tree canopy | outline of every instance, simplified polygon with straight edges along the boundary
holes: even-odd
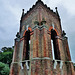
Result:
[[[0,75],[9,75],[9,71],[10,69],[9,68],[12,61],[13,54],[14,46],[12,47],[3,47],[0,51]]]
[[[10,70],[8,65],[1,62],[0,63],[0,75],[9,75],[9,72]]]
[[[8,47],[4,47],[1,49],[0,56],[0,61],[4,63],[9,65],[9,67],[12,61],[13,51],[14,47],[10,47],[6,48]]]

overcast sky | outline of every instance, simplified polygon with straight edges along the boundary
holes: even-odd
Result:
[[[20,23],[20,19],[23,7],[25,10],[25,12],[31,8],[33,4],[36,4],[34,3],[38,0],[0,0],[0,50],[1,48],[7,46],[5,47],[10,47],[14,45],[14,39],[16,34],[19,30]],[[48,5],[47,6],[54,10],[55,12],[55,7],[58,7],[59,15],[60,13],[61,21],[62,29],[65,30],[66,34],[67,33],[69,45],[70,50],[71,54],[72,61],[75,62],[75,49],[74,51],[75,47],[75,0],[43,0],[44,3]]]

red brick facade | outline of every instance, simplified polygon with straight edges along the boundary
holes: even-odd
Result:
[[[63,32],[61,26],[59,13],[58,15],[58,12],[56,8],[56,12],[52,12],[54,11],[52,10],[48,7],[40,0],[38,0],[35,5],[31,8],[30,9],[25,15],[24,13],[24,9],[23,12],[20,23],[20,30],[18,34],[16,39],[15,40],[15,47],[14,51],[13,60],[11,66],[10,75],[75,75],[74,73],[74,69],[73,64],[71,61],[71,60],[68,44],[67,38]],[[53,56],[56,57],[53,60]],[[53,43],[52,42],[51,43],[51,41],[52,39]],[[53,50],[54,52],[54,56],[53,54]],[[52,46],[52,45],[53,44],[53,47]]]

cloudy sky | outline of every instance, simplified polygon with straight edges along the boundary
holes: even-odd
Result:
[[[26,13],[27,9],[28,11],[31,6],[32,8],[33,3],[34,5],[37,0],[0,0],[0,50],[1,48],[7,46],[5,47],[10,47],[14,45],[14,39],[17,32],[19,31],[20,19],[22,11],[23,7],[24,8]],[[75,49],[74,51],[75,47],[75,0],[43,0],[44,3],[48,5],[47,6],[54,10],[55,12],[55,7],[58,7],[58,9],[61,19],[61,24],[64,31],[65,29],[66,34],[67,33],[69,45],[70,50],[71,54],[72,61],[75,62]]]

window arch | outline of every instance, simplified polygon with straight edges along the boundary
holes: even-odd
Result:
[[[29,60],[30,52],[30,30],[29,30],[25,32],[24,40],[24,44],[23,55],[23,60]]]
[[[55,30],[51,29],[51,40],[53,41],[52,45],[53,43],[53,47],[54,57],[55,59],[60,60],[60,54],[58,42],[58,39],[56,38],[57,34]]]

